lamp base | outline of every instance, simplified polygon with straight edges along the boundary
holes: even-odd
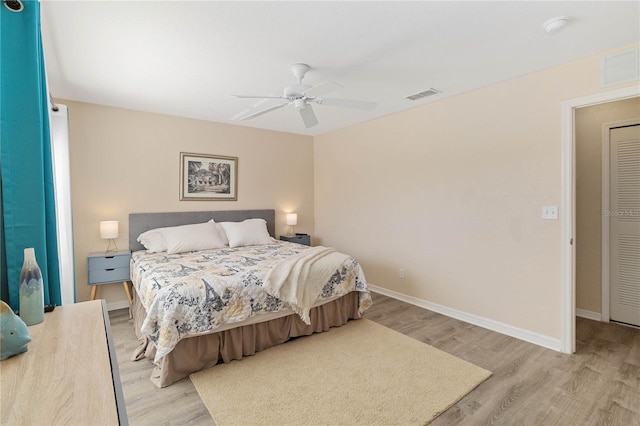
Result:
[[[116,243],[114,239],[110,239],[109,238],[107,247],[105,251],[105,254],[110,252],[114,252],[118,251],[118,249]],[[113,244],[113,248],[112,246]]]
[[[295,236],[294,226],[288,226],[286,236],[289,237]]]

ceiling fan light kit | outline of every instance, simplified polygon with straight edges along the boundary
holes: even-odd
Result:
[[[366,110],[372,110],[377,107],[377,103],[373,102],[338,98],[329,98],[321,97],[325,94],[333,92],[342,88],[343,86],[339,84],[331,82],[326,82],[320,83],[314,86],[306,85],[302,81],[310,68],[307,64],[297,63],[290,66],[292,73],[297,80],[297,84],[288,86],[283,89],[283,96],[277,96],[267,95],[263,96],[257,95],[233,95],[239,98],[268,99],[279,99],[286,100],[287,102],[258,111],[242,115],[237,119],[242,120],[248,120],[292,104],[300,113],[301,119],[307,128],[312,127],[319,123],[310,103],[332,106],[336,106]]]
[[[301,82],[305,75],[308,71],[311,68],[306,64],[299,63],[291,65],[291,70],[294,75],[298,81],[299,85]]]

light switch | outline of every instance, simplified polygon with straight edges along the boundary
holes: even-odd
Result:
[[[542,218],[545,219],[558,219],[558,207],[556,206],[543,206],[542,209]]]

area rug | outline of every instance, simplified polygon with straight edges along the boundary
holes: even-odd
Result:
[[[426,424],[450,407],[490,376],[490,372],[421,342],[366,319],[360,319],[322,333],[296,339],[245,358],[194,373],[190,377],[205,405],[218,425],[393,425]]]

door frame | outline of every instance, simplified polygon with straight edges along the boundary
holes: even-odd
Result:
[[[561,177],[562,181],[561,210],[561,261],[562,265],[561,288],[561,318],[561,351],[565,353],[575,353],[575,250],[576,245],[573,240],[575,235],[575,109],[640,96],[640,87],[636,85],[620,89],[564,101],[561,106],[562,150],[562,156]]]
[[[640,119],[635,118],[627,120],[605,123],[602,126],[602,212],[610,211],[610,205],[609,194],[610,188],[610,131],[615,128],[636,125],[640,125]],[[601,310],[601,321],[606,322],[610,322],[610,232],[610,223],[609,216],[603,214],[602,217],[601,233],[602,237],[602,276],[601,280],[602,284],[601,289],[602,294],[601,299],[602,303]]]

